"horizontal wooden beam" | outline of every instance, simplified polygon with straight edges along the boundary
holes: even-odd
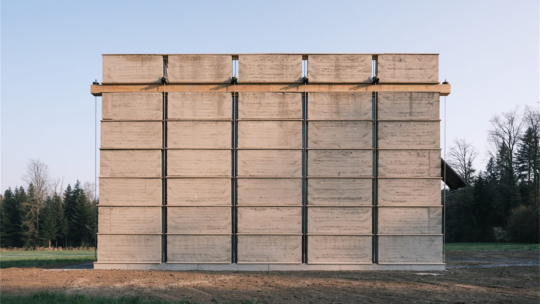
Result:
[[[442,96],[448,96],[451,92],[451,84],[378,84],[376,85],[363,83],[355,84],[310,84],[290,83],[288,84],[189,84],[169,84],[165,85],[159,84],[117,84],[91,85],[91,94],[95,96],[102,96],[102,93],[119,93],[132,92],[145,93],[168,92],[271,92],[438,92]]]

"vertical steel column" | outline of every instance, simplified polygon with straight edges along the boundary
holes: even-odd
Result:
[[[302,97],[302,214],[302,262],[306,264],[308,263],[307,254],[308,250],[307,245],[308,241],[307,232],[307,182],[308,184],[307,175],[307,132],[308,128],[307,121],[307,117],[308,95],[305,91]]]
[[[238,217],[237,198],[238,200],[237,191],[238,187],[237,187],[238,155],[237,157],[238,134],[238,93],[234,92],[232,94],[232,100],[233,104],[232,109],[232,121],[233,125],[232,132],[232,178],[231,182],[232,186],[232,215],[232,246],[231,250],[232,256],[232,263],[238,263],[238,238],[237,234],[238,230]]]
[[[372,95],[372,112],[373,124],[372,122],[373,130],[373,160],[372,165],[373,163],[372,196],[373,203],[372,212],[372,233],[373,237],[372,242],[372,253],[373,263],[378,263],[378,206],[378,154],[378,107],[377,109],[378,101],[378,93],[374,92]]]
[[[167,263],[167,123],[168,101],[168,94],[164,91],[162,96],[163,100],[163,107],[162,130],[162,191],[162,263]]]

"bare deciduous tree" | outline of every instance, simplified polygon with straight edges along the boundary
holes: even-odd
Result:
[[[449,152],[449,157],[448,162],[452,167],[464,180],[468,184],[471,182],[474,175],[475,170],[473,167],[473,163],[478,154],[478,153],[473,145],[465,139],[458,139],[454,141],[454,142]]]
[[[82,187],[85,194],[89,201],[93,201],[95,198],[95,183],[91,182],[85,182]]]
[[[496,159],[499,152],[503,148],[507,149],[505,163],[511,168],[513,168],[514,158],[517,148],[523,126],[523,121],[518,112],[518,106],[514,110],[502,113],[502,115],[496,115],[490,120],[492,127],[489,131],[489,140],[492,145],[490,155]]]
[[[32,184],[34,186],[36,195],[36,202],[37,206],[33,206],[37,215],[37,221],[36,226],[39,232],[40,212],[43,208],[46,197],[49,195],[51,184],[49,174],[49,169],[47,165],[38,159],[31,159],[27,164],[27,168],[26,173],[23,177],[23,179],[28,185]]]

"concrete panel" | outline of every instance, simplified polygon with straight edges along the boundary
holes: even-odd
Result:
[[[98,233],[108,233],[112,234],[119,233],[162,233],[161,214],[161,207],[98,207],[99,212]]]
[[[160,79],[163,75],[163,56],[159,55],[105,55],[102,57],[103,61],[103,83],[161,83]]]
[[[101,148],[162,148],[162,122],[102,122],[101,127]]]
[[[232,123],[224,121],[168,121],[167,132],[167,142],[168,148],[232,148]]]
[[[188,177],[199,176],[203,177],[207,176],[211,177],[216,176],[223,177],[232,175],[231,158],[231,151],[223,150],[169,150],[167,156],[167,172],[168,176],[184,176]]]
[[[98,235],[98,254],[97,258],[98,262],[161,262],[161,235]]]
[[[378,208],[379,216],[379,225],[378,232],[381,234],[440,234],[442,230],[442,207],[421,208],[417,207],[413,208],[407,208],[387,207],[387,208]]]
[[[302,236],[264,236],[260,235],[254,236],[242,235],[238,237],[238,263],[255,263],[259,262],[264,263],[301,263],[302,259]]]
[[[441,177],[441,169],[440,150],[381,150],[379,153],[379,176],[402,177]]]
[[[161,177],[161,151],[157,150],[101,150],[100,167],[100,176],[107,177]]]
[[[162,205],[162,183],[161,179],[100,179],[99,184],[99,204],[104,205],[128,205],[132,206],[143,205]]]
[[[163,100],[162,93],[102,93],[102,120],[163,120]]]
[[[441,180],[433,179],[378,179],[378,186],[379,190],[378,195],[378,201],[379,205],[397,205],[401,206],[414,205],[441,205]]]
[[[238,233],[273,233],[277,234],[284,233],[302,233],[302,207],[238,207]]]
[[[308,264],[325,263],[339,264],[340,263],[372,263],[372,236],[308,236]]]
[[[180,54],[178,55],[169,55],[167,68],[169,81],[173,83],[230,83],[232,76],[232,55],[200,55]]]
[[[307,197],[308,201],[308,205],[361,205],[372,205],[372,179],[308,179],[308,193]]]
[[[396,119],[400,120],[417,119],[439,119],[439,93],[411,92],[378,92],[378,119]]]
[[[258,148],[262,149],[269,148],[287,148],[289,149],[296,148],[302,149],[302,121],[238,121],[238,148]]]
[[[207,233],[209,234],[232,233],[231,229],[231,207],[167,207],[167,233]]]
[[[302,205],[302,179],[239,179],[237,182],[237,190],[238,196],[237,201],[238,205],[243,206],[253,205],[257,206],[266,205]]]
[[[380,122],[378,130],[378,146],[382,149],[436,149],[440,148],[440,122]]]
[[[238,92],[238,115],[239,119],[302,119],[302,93],[287,93],[265,92]]]
[[[238,176],[257,177],[302,177],[302,151],[298,150],[241,150],[237,152],[238,154]]]
[[[443,254],[442,250],[443,246],[443,236],[379,236],[379,263],[405,263],[442,263],[443,258]]]
[[[341,119],[372,119],[372,92],[348,93],[333,93],[309,93],[308,102],[308,119],[320,119],[324,120]]]
[[[268,83],[301,82],[302,74],[302,55],[250,55],[239,55],[239,73],[238,75],[240,83],[255,82]]]
[[[381,83],[434,83],[438,82],[439,66],[439,55],[403,54],[384,54],[378,55],[377,68],[377,75],[379,78]]]
[[[372,156],[373,152],[369,150],[310,150],[308,154],[308,176],[338,177],[372,176]]]
[[[372,55],[368,54],[339,54],[335,55],[309,55],[308,60],[308,75],[310,83],[352,83],[371,82],[372,70]]]
[[[308,230],[309,234],[372,234],[372,208],[334,207],[308,207]]]
[[[372,122],[362,122],[324,121],[314,121],[308,123],[308,148],[372,148],[372,144],[373,140],[372,135]]]
[[[204,178],[202,179],[167,179],[167,204],[170,205],[196,206],[201,205],[231,205],[231,179],[218,179]]]
[[[232,93],[199,92],[168,92],[168,119],[232,119]]]
[[[231,263],[231,236],[225,235],[169,235],[167,238],[167,262],[174,262],[197,263],[202,263],[206,262],[211,263]]]

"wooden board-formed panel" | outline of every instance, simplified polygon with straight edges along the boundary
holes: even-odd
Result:
[[[439,66],[439,55],[417,54],[384,54],[378,55],[377,68],[377,75],[379,78],[381,83],[431,83],[438,82]]]
[[[440,148],[440,122],[380,122],[378,128],[378,145],[380,149],[436,149]]]
[[[161,207],[99,207],[99,214],[98,233],[108,233],[112,234],[119,233],[162,233],[161,214]]]
[[[221,121],[169,121],[167,124],[167,142],[168,148],[232,148],[232,126],[231,122]]]
[[[267,205],[302,205],[302,179],[239,179],[237,182],[237,191],[238,195],[237,202],[239,206],[247,206],[252,205],[256,206]]]
[[[162,147],[162,122],[102,122],[101,127],[101,148],[158,148],[158,149]]]
[[[168,176],[185,176],[189,177],[196,176],[210,176],[208,177],[216,176],[220,177],[231,176],[231,151],[223,150],[169,150],[167,156],[167,172]]]
[[[182,262],[187,263],[231,263],[231,236],[225,235],[167,235],[167,261],[178,263]]]
[[[308,210],[308,234],[372,234],[372,209],[363,207],[359,208],[347,207],[310,207]]]
[[[308,179],[308,205],[372,205],[372,179]]]
[[[180,54],[178,55],[169,55],[167,68],[169,81],[173,83],[230,83],[232,76],[232,55],[202,55]]]
[[[198,205],[231,205],[231,179],[217,179],[206,178],[202,179],[167,179],[167,205],[197,206]]]
[[[238,148],[255,148],[259,149],[278,148],[284,148],[291,149],[295,148],[302,149],[302,121],[238,121]]]
[[[372,236],[308,236],[308,264],[314,264],[321,263],[328,264],[333,263],[337,264],[344,263],[368,263],[372,262]]]
[[[171,207],[167,209],[167,233],[206,233],[210,234],[231,233],[231,207]]]
[[[440,150],[381,150],[379,153],[379,176],[400,177],[441,177],[441,169]]]
[[[231,93],[203,92],[170,92],[167,97],[168,103],[168,119],[232,119],[232,97]]]
[[[379,213],[378,230],[379,234],[439,234],[442,230],[442,207],[421,208],[417,207],[413,208],[405,208],[390,207],[386,208],[378,208]]]
[[[98,235],[98,262],[123,262],[127,263],[134,262],[161,262],[161,235]]]
[[[238,210],[238,233],[273,233],[277,234],[284,233],[302,233],[302,207],[240,207]]]
[[[372,135],[372,122],[366,122],[362,121],[358,122],[330,121],[314,121],[308,123],[308,148],[371,148],[373,140]]]
[[[441,181],[436,179],[378,179],[378,205],[396,205],[400,206],[415,205],[441,205]]]
[[[163,120],[163,102],[162,93],[103,93],[102,98],[102,120]]]
[[[238,75],[240,83],[257,82],[266,83],[301,82],[302,74],[302,55],[239,55],[239,71]]]
[[[104,177],[161,177],[161,151],[157,150],[101,150],[100,167],[100,175]]]
[[[285,263],[301,263],[302,259],[302,236],[265,236],[259,235],[255,236],[241,235],[238,238],[238,263],[276,263],[280,262]]]
[[[310,150],[308,154],[308,176],[338,177],[372,176],[372,151],[368,150]]]
[[[320,119],[324,120],[341,119],[372,119],[372,93],[368,92],[352,93],[310,93],[308,99],[308,119]]]
[[[265,92],[238,92],[238,115],[239,119],[302,119],[302,93],[287,93]]]
[[[442,258],[443,236],[379,236],[379,263],[401,263],[405,264],[410,263],[442,263]]]
[[[371,82],[372,70],[372,55],[368,54],[338,54],[336,55],[309,55],[308,60],[308,73],[309,82],[315,83],[319,82],[328,83],[348,83]]]
[[[237,152],[238,156],[238,176],[255,177],[302,177],[302,151],[298,150],[240,150]]]
[[[106,179],[100,179],[99,184],[99,204],[104,205],[131,205],[135,206],[140,205],[162,205],[162,181],[158,179]]]
[[[103,83],[160,83],[160,80],[163,75],[163,56],[159,55],[107,55],[102,57],[103,59]]]
[[[386,119],[390,120],[395,119],[399,120],[418,119],[439,119],[439,93],[413,92],[380,92],[378,95],[378,119]]]

